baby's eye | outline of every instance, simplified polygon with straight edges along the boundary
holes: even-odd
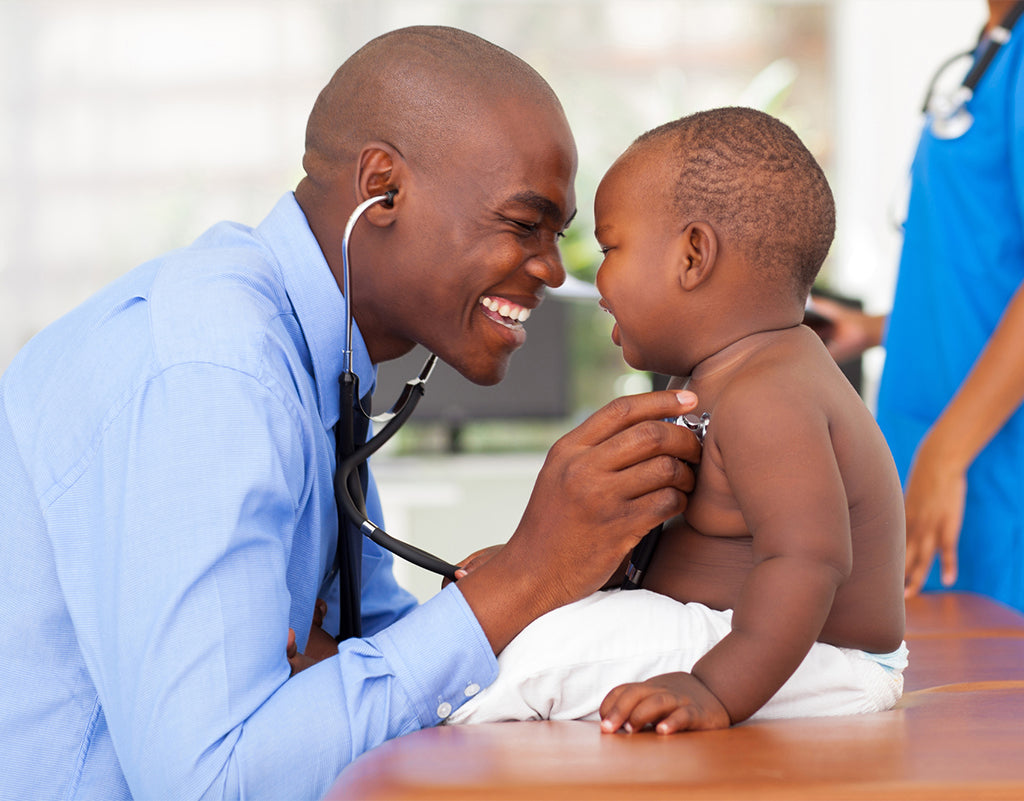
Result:
[[[608,246],[600,246],[599,248],[599,252],[600,252],[602,256],[604,256],[613,249],[612,247]]]

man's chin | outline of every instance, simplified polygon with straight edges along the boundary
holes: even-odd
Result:
[[[481,386],[492,386],[501,382],[506,376],[511,357],[507,356],[502,359],[460,364],[449,364],[466,379],[472,383]]]

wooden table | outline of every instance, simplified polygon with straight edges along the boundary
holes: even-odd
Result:
[[[428,729],[390,741],[356,759],[340,776],[328,799],[444,799],[448,801],[492,799],[782,799],[1011,799],[1024,800],[1024,616],[979,596],[961,593],[938,593],[909,601],[907,637],[911,653],[904,697],[893,711],[863,716],[752,722],[721,731],[689,733],[664,737],[652,733],[601,735],[595,723],[569,722],[503,723]]]

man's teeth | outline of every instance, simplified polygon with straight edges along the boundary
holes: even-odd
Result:
[[[524,307],[517,306],[503,300],[498,300],[488,297],[482,297],[480,303],[489,309],[512,321],[521,323],[526,321],[530,316],[530,310]]]

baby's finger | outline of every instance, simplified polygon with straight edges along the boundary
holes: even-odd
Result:
[[[681,708],[676,697],[670,693],[662,690],[658,690],[647,693],[634,707],[623,727],[630,731],[639,731],[649,725],[656,725],[670,716],[677,710]]]
[[[643,684],[624,684],[613,688],[606,696],[599,708],[599,712],[601,719],[601,730],[605,733],[616,733],[627,722],[634,707],[645,694]]]
[[[695,719],[694,708],[688,705],[678,707],[656,725],[655,730],[658,734],[665,735],[687,730],[693,726]]]

